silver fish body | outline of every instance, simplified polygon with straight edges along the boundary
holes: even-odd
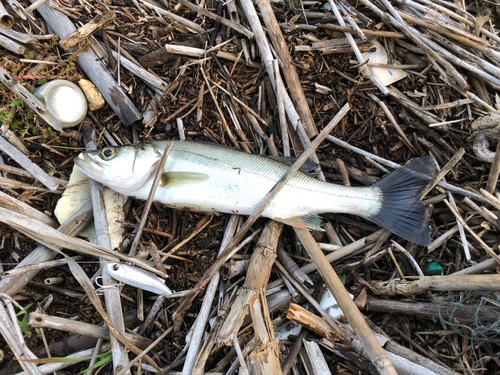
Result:
[[[128,285],[160,295],[165,294],[172,294],[172,292],[165,284],[165,282],[154,274],[137,267],[131,266],[126,264],[112,263],[106,263],[106,272],[114,279]]]
[[[289,165],[265,156],[249,154],[233,149],[209,143],[183,141],[176,141],[167,160],[160,185],[157,190],[154,199],[171,207],[206,212],[220,212],[234,214],[249,215],[267,193],[286,172]],[[327,212],[348,213],[362,216],[388,227],[375,218],[384,214],[384,200],[387,205],[389,196],[384,197],[384,184],[367,187],[348,187],[317,180],[302,172],[297,172],[265,209],[262,215],[297,227],[319,229],[320,220],[318,214]],[[149,194],[158,164],[166,147],[170,141],[153,142],[119,147],[107,147],[98,151],[81,153],[74,162],[90,177],[123,194],[145,200]],[[411,189],[405,188],[404,198],[411,194],[416,195],[429,179],[421,179],[416,186],[411,185]],[[427,174],[429,160],[418,163],[418,175]],[[394,182],[403,184],[408,173],[413,177],[417,173],[408,167],[406,173]],[[402,231],[395,230],[389,226],[390,230],[408,239]],[[421,243],[429,241],[417,240],[412,235],[411,240]]]

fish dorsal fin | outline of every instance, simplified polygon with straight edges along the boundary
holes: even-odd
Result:
[[[209,176],[207,174],[192,172],[184,172],[164,172],[161,177],[160,186],[164,188],[175,188],[185,186],[187,186],[198,183],[208,180]]]
[[[277,156],[270,155],[272,156],[265,156],[267,157],[282,163],[291,166],[299,158],[295,157]],[[309,158],[304,163],[300,169],[301,171],[306,172],[313,170],[317,167],[317,165],[314,161]]]
[[[309,229],[313,230],[324,231],[324,230],[321,226],[323,222],[320,216],[316,214],[309,214],[309,215],[284,218],[274,219],[284,223],[291,226],[302,229]]]

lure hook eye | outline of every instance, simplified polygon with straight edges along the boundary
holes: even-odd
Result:
[[[105,160],[110,160],[114,158],[117,154],[118,152],[116,148],[117,147],[110,146],[103,148],[101,151],[101,157]]]

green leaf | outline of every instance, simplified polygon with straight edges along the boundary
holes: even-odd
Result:
[[[338,276],[341,281],[344,286],[345,284],[346,278],[346,274],[344,273],[340,274]]]
[[[29,304],[22,310],[16,314],[16,316],[20,316],[22,314],[27,314],[27,310],[34,304],[32,303]]]
[[[28,327],[28,314],[26,313],[23,318],[21,322],[18,321],[22,332],[24,335],[28,335],[31,333]]]
[[[89,368],[86,369],[80,372],[79,374],[89,371],[93,370],[110,362],[111,360],[112,362],[112,354],[111,352],[103,353],[105,354],[109,354],[108,356],[99,361],[95,364]]]
[[[34,57],[34,53],[31,51],[30,51],[26,53],[25,56],[26,59],[33,59]]]

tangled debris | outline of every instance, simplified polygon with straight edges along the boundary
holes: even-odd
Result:
[[[44,374],[64,369],[75,374],[98,363],[107,373],[272,373],[491,374],[500,372],[498,283],[500,136],[500,38],[497,34],[500,4],[494,2],[407,0],[258,1],[118,0],[95,1],[55,0],[50,2],[5,0],[0,8],[0,267],[0,375],[17,373]],[[215,142],[250,153],[299,158],[292,169],[311,157],[315,178],[354,186],[369,185],[412,159],[431,154],[441,169],[420,195],[431,216],[433,242],[426,247],[406,241],[363,219],[342,214],[324,214],[324,232],[299,230],[253,215],[249,219],[231,215],[205,215],[124,197],[73,172],[73,158],[82,150],[165,139]],[[81,125],[64,128],[56,113],[36,95],[35,89],[60,78],[79,84],[87,99],[89,111]],[[102,271],[109,262],[126,263],[161,276],[172,291],[185,293],[178,299],[117,283]],[[43,360],[47,357],[95,358],[80,363]]]

